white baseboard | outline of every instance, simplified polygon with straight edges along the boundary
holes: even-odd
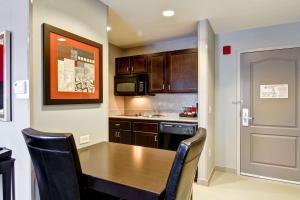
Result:
[[[285,183],[300,185],[300,182],[286,180],[275,178],[268,177],[264,176],[257,175],[245,173],[241,173],[241,175],[246,176],[257,178],[263,179],[267,180],[280,182]]]
[[[215,168],[216,171],[224,172],[228,173],[237,174],[237,170],[232,168],[229,168],[217,166]]]
[[[213,168],[209,174],[209,179],[208,180],[200,179],[198,177],[197,182],[197,184],[205,186],[209,186],[209,184],[214,174],[215,170],[215,168]]]

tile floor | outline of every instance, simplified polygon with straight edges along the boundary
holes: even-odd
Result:
[[[193,200],[300,200],[300,185],[295,185],[260,179],[242,176],[238,176],[234,174],[227,173],[216,171],[212,179],[209,187],[194,184],[194,196]]]

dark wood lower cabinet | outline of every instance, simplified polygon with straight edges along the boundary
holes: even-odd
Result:
[[[141,132],[135,132],[137,131],[133,132],[134,138],[134,145],[142,146],[147,147],[157,148],[158,146],[158,135],[157,133]]]
[[[110,132],[109,137],[109,141],[111,142],[127,144],[132,144],[132,136],[131,131],[121,130],[115,129],[111,129]]]
[[[109,141],[112,142],[118,143],[129,144],[140,146],[156,148],[159,148],[159,125],[160,121],[148,120],[129,119],[115,118],[110,118],[109,121]]]

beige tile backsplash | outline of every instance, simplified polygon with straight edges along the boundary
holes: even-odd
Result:
[[[124,104],[124,108],[125,114],[129,115],[141,113],[142,114],[173,113],[179,113],[183,110],[182,107],[185,106],[190,106],[195,105],[198,101],[198,99],[197,94],[157,94],[154,96],[132,97],[125,97]]]

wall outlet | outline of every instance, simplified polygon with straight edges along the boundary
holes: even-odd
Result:
[[[85,136],[80,136],[80,144],[84,144],[89,143],[90,140],[89,135],[83,135]]]

